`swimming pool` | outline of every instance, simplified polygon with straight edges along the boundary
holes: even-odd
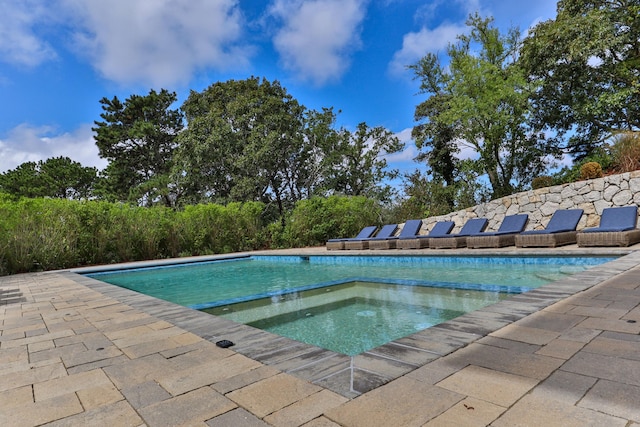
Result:
[[[298,340],[346,354],[352,355],[496,302],[512,293],[521,293],[610,260],[611,257],[444,257],[405,256],[397,257],[374,256],[252,256],[220,261],[88,274],[97,279],[196,309],[202,310]],[[340,299],[329,295],[344,294]],[[243,307],[237,304],[245,302],[249,306]]]

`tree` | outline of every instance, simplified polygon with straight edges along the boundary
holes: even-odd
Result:
[[[200,93],[193,91],[182,107],[186,115],[188,127],[179,137],[180,147],[177,157],[178,161],[174,175],[190,201],[210,200],[223,203],[231,201],[262,201],[276,204],[282,217],[286,206],[291,206],[299,196],[292,181],[295,169],[302,160],[304,137],[304,108],[277,82],[271,82],[253,77],[242,81],[233,80],[215,83]]]
[[[539,23],[524,42],[521,61],[530,79],[540,85],[540,90],[533,94],[535,117],[538,123],[546,125],[561,136],[568,136],[568,149],[579,160],[590,155],[606,138],[619,131],[632,131],[640,129],[640,0],[563,0],[558,2],[556,19]]]
[[[152,89],[147,96],[132,95],[123,103],[116,97],[110,100],[104,97],[100,101],[104,113],[100,115],[103,120],[94,122],[96,126],[92,130],[97,133],[95,139],[101,157],[111,161],[104,172],[104,180],[101,184],[102,197],[123,201],[133,201],[149,205],[161,200],[165,206],[174,206],[178,195],[168,186],[169,176],[173,162],[173,154],[176,147],[175,138],[183,127],[183,115],[179,110],[169,108],[176,100],[176,94],[163,89],[159,93]]]
[[[501,35],[498,29],[493,27],[491,18],[484,19],[476,14],[468,19],[467,24],[470,28],[470,34],[458,36],[458,44],[448,46],[447,51],[450,61],[446,69],[434,55],[428,55],[412,67],[418,79],[422,81],[421,92],[432,96],[416,108],[416,118],[424,121],[413,129],[419,147],[433,150],[430,158],[435,172],[447,180],[451,180],[450,169],[455,165],[452,156],[461,144],[474,150],[479,158],[472,160],[475,165],[471,169],[484,171],[491,185],[492,197],[501,197],[522,189],[536,176],[546,169],[549,159],[560,154],[553,139],[548,139],[528,121],[530,113],[529,96],[534,87],[527,82],[523,72],[517,63],[520,35],[518,29],[512,29],[505,35]]]
[[[15,169],[0,174],[0,190],[11,195],[34,198],[39,197],[46,197],[76,199],[89,198],[92,194],[92,189],[97,179],[97,169],[92,167],[85,167],[67,157],[58,157],[37,162],[27,162],[20,165]]]
[[[342,194],[352,196],[364,196],[382,201],[389,201],[392,195],[392,189],[388,182],[398,176],[398,171],[387,169],[388,164],[385,156],[401,151],[405,146],[391,132],[382,127],[370,127],[362,121],[357,127],[355,133],[343,128],[338,133],[336,144],[331,151],[326,153],[330,166],[326,180],[326,189],[331,193]]]

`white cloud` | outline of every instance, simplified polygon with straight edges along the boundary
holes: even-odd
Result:
[[[276,33],[273,39],[274,45],[280,56],[283,66],[294,73],[300,79],[319,85],[339,79],[350,66],[350,54],[361,46],[360,34],[361,25],[364,18],[366,0],[315,0],[311,1],[293,0],[275,0],[269,11],[270,15],[282,21],[283,25]]]
[[[46,126],[35,127],[27,124],[21,124],[9,132],[7,138],[0,140],[0,173],[13,169],[25,162],[36,162],[54,157],[68,157],[84,166],[93,166],[99,169],[106,167],[107,161],[98,157],[98,150],[93,137],[90,124],[82,125],[72,132],[68,133],[56,134],[54,128]]]
[[[408,65],[414,64],[428,53],[437,53],[445,50],[449,44],[454,43],[458,35],[463,34],[466,30],[466,26],[462,24],[443,24],[434,29],[430,29],[423,27],[420,31],[407,33],[403,38],[402,48],[395,53],[389,67],[390,72],[395,75],[401,75],[405,72]]]
[[[39,0],[0,0],[0,46],[0,60],[12,64],[21,66],[34,67],[58,57],[52,46],[36,34],[36,30],[48,14],[45,5]]]
[[[76,49],[90,60],[92,64],[105,78],[121,83],[145,82],[158,86],[187,82],[195,71],[209,67],[226,70],[243,68],[248,64],[252,51],[243,41],[243,19],[236,0],[109,0],[62,0],[76,18],[73,36]]]
[[[386,160],[390,163],[403,162],[411,162],[417,156],[418,152],[414,142],[411,136],[412,128],[408,128],[399,132],[394,135],[402,142],[405,143],[405,149],[401,152],[390,154],[386,156]]]

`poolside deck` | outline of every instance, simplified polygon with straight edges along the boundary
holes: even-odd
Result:
[[[621,258],[414,335],[352,358],[325,351],[68,272],[53,272],[0,277],[0,426],[89,425],[314,426],[575,426],[633,426],[640,421],[640,245],[623,249],[582,249],[575,246],[553,249],[554,254],[621,254]],[[549,254],[549,250],[502,249],[494,250],[435,251],[429,250],[369,252],[364,254]],[[324,247],[276,253],[326,254]],[[224,350],[213,343],[222,338],[234,340],[236,346]]]

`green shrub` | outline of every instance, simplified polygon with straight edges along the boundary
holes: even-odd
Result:
[[[554,178],[550,176],[538,176],[540,177],[535,177],[532,181],[531,185],[532,189],[536,189],[548,187],[554,185]]]
[[[331,238],[354,236],[365,226],[379,223],[380,213],[380,206],[373,200],[362,197],[331,196],[327,198],[315,197],[308,200],[302,200],[297,203],[286,225],[283,238],[289,246],[310,246],[321,245]]]
[[[74,201],[63,199],[14,199],[0,195],[0,275],[74,267],[82,265],[102,264],[190,255],[222,253],[260,248],[269,243],[268,229],[262,221],[264,205],[258,202],[234,203],[227,206],[213,205],[202,205],[190,206],[180,213],[164,207],[144,208],[125,204],[96,201]]]
[[[601,165],[597,162],[587,162],[582,165],[580,169],[580,179],[592,179],[599,178],[603,176],[603,171]]]

